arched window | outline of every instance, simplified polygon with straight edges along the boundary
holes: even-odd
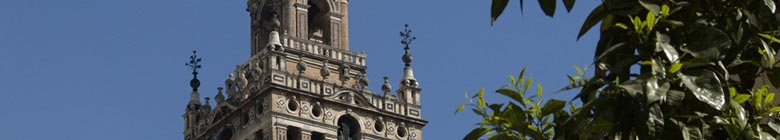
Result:
[[[341,117],[340,117],[338,121],[338,127],[339,125],[338,132],[338,140],[360,140],[360,130],[358,121],[353,117],[349,115],[345,115]]]
[[[221,131],[217,139],[218,140],[232,140],[233,134],[233,133],[232,129],[228,128],[224,128],[222,132]]]
[[[310,0],[308,3],[309,6],[307,19],[308,23],[308,35],[310,40],[327,44],[330,44],[330,27],[329,18],[327,15],[329,9],[327,4],[325,0],[318,1]]]

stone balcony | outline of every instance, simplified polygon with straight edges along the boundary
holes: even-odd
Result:
[[[292,49],[292,52],[298,52],[302,51],[311,54],[316,54],[313,56],[320,56],[328,58],[330,62],[331,61],[345,62],[354,65],[365,67],[366,55],[365,53],[357,53],[342,49],[333,47],[329,45],[317,42],[283,35],[281,37],[282,45],[285,46],[285,49]]]

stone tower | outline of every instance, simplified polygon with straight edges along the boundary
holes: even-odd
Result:
[[[403,73],[399,81],[399,88],[393,89],[389,78],[385,76],[381,94],[368,91],[369,81],[366,75],[366,54],[349,51],[348,0],[249,0],[246,6],[251,18],[251,58],[241,65],[237,65],[234,73],[229,74],[224,87],[219,87],[214,97],[215,105],[210,105],[208,96],[204,98],[205,103],[201,103],[198,87],[191,83],[193,90],[184,115],[185,127],[184,134],[185,140],[353,140],[372,139],[383,140],[387,139],[422,140],[422,129],[428,122],[421,117],[420,87],[411,67],[412,57],[409,47],[411,42],[408,31],[403,40],[406,52],[402,57],[404,64]],[[197,69],[193,68],[193,74],[197,75]],[[199,82],[196,75],[192,81]]]

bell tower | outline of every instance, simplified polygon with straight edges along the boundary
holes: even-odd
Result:
[[[251,58],[235,67],[235,71],[227,75],[224,87],[217,87],[216,95],[212,93],[214,101],[213,108],[207,96],[204,104],[195,85],[188,106],[183,116],[185,123],[185,140],[359,140],[364,139],[387,140],[422,140],[422,129],[428,122],[421,117],[422,106],[420,99],[421,89],[411,67],[412,57],[409,47],[414,38],[406,27],[402,33],[403,43],[405,52],[402,59],[405,64],[398,88],[393,89],[389,77],[385,78],[381,93],[369,91],[370,82],[367,76],[366,53],[349,51],[348,0],[248,0],[247,7],[251,20]],[[188,64],[187,66],[201,68],[198,63]],[[192,63],[201,61],[193,56]]]
[[[252,49],[252,56],[268,43],[268,34],[273,31],[275,26],[279,26],[277,30],[284,39],[294,40],[298,42],[306,42],[310,44],[314,44],[323,45],[348,51],[349,47],[348,5],[348,0],[249,0],[247,4],[247,10],[250,14],[251,22]],[[279,21],[274,21],[275,16]]]

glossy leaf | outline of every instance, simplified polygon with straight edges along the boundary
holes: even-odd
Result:
[[[720,59],[721,51],[730,48],[731,42],[727,34],[720,30],[712,27],[698,30],[692,35],[690,40],[687,45],[682,47],[681,50],[692,55],[694,57],[701,60],[706,61],[714,61]]]
[[[659,33],[661,32],[656,32],[656,51],[660,51],[658,50],[663,51],[666,57],[669,62],[675,62],[679,59],[679,54],[674,47],[670,44],[671,40],[669,36],[665,34]],[[674,71],[671,73],[675,73]]]
[[[647,10],[655,14],[656,15],[660,15],[661,13],[661,7],[659,5],[649,2],[646,0],[639,0],[638,2]]]
[[[683,83],[687,89],[691,91],[698,100],[703,102],[718,110],[722,109],[725,102],[725,95],[721,85],[720,80],[715,73],[709,70],[701,70],[697,70],[685,71],[679,75]]]
[[[775,13],[776,8],[775,3],[773,0],[763,0],[765,5],[769,8],[770,12]]]

